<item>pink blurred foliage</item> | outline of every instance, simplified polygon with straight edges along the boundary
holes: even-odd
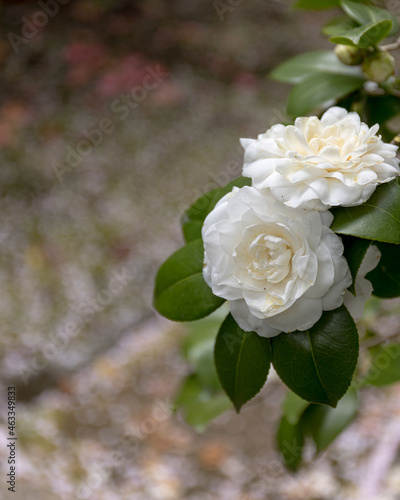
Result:
[[[31,111],[28,108],[23,102],[15,101],[11,101],[4,104],[0,109],[0,147],[15,146],[19,137],[18,133],[23,127],[27,125],[32,117]]]
[[[211,29],[207,26],[193,21],[187,21],[181,23],[177,28],[176,32],[176,36],[182,44],[186,46],[193,47],[201,47],[206,46],[212,43],[212,38],[213,34]]]
[[[166,81],[155,91],[152,101],[153,104],[160,107],[172,107],[181,105],[187,96],[187,94],[183,88],[177,83],[172,81]]]
[[[98,74],[100,70],[109,64],[110,58],[108,48],[102,44],[98,43],[76,42],[72,42],[71,44],[67,45],[64,51],[64,59],[68,67],[68,70],[66,78],[67,84],[75,87],[87,84]]]
[[[124,35],[131,36],[134,24],[135,16],[129,15],[117,14],[113,14],[109,19],[107,25],[107,29],[108,33],[118,36]]]
[[[259,80],[258,76],[252,73],[246,72],[242,72],[237,75],[233,83],[236,90],[250,93],[257,90],[259,84]]]
[[[94,90],[92,97],[98,99],[108,99],[123,93],[129,92],[136,86],[142,85],[149,67],[161,66],[149,59],[142,52],[133,52],[120,58],[113,57],[106,46],[99,43],[73,42],[64,49],[64,59],[68,69],[66,79],[67,85],[74,87],[86,85],[92,83]],[[170,86],[162,92],[163,96],[160,97],[160,104],[177,101],[178,90]],[[155,89],[152,94],[158,93],[164,85],[160,85],[160,89]],[[166,71],[165,66],[161,69]]]
[[[97,0],[81,0],[77,2],[72,2],[70,9],[72,17],[76,20],[94,24],[99,22],[105,14],[107,14],[105,7],[102,3]]]
[[[110,98],[118,94],[129,91],[135,86],[141,84],[144,77],[147,73],[146,67],[151,63],[145,56],[140,53],[135,52],[126,56],[112,65],[101,77],[97,83],[96,88],[96,93],[99,98]]]

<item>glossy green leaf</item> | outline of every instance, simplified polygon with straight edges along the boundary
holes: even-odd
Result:
[[[321,10],[325,9],[339,6],[339,0],[297,0],[293,7],[309,10]]]
[[[400,381],[400,343],[391,343],[374,349],[374,358],[371,366],[363,382],[368,385],[381,386],[389,385]]]
[[[224,299],[215,296],[204,280],[202,273],[203,267],[204,253],[202,240],[197,240],[188,244],[169,257],[159,269],[156,279],[154,297],[154,308],[162,315],[169,319],[176,321],[191,321],[207,316],[223,303]]]
[[[217,372],[223,387],[238,412],[242,406],[259,392],[265,383],[269,371],[271,359],[271,352],[270,343],[268,339],[259,336],[254,332],[246,332],[241,329],[230,314],[229,314],[222,325],[217,337],[214,354]]]
[[[372,282],[374,295],[384,298],[392,298],[400,296],[400,245],[396,245],[377,242],[375,243],[381,251],[381,258],[376,268],[367,274],[366,278]]]
[[[329,405],[335,407],[338,401],[346,392],[350,384],[357,363],[359,342],[357,329],[353,319],[345,307],[343,306],[335,310],[324,312],[320,320],[309,330],[281,334],[271,339],[272,343],[272,361],[275,369],[283,382],[300,397],[310,402]]]
[[[310,404],[309,402],[301,398],[296,394],[289,390],[286,395],[282,406],[283,414],[287,420],[292,426],[298,423],[300,419],[303,412]]]
[[[342,63],[332,51],[314,51],[298,55],[286,61],[275,68],[269,75],[276,80],[292,84],[298,84],[303,82],[313,75],[320,73],[346,75],[363,78],[363,76],[359,67],[349,66]]]
[[[283,458],[285,464],[288,469],[292,471],[297,471],[302,461],[302,454],[304,447],[304,435],[301,426],[291,423],[284,415],[280,421],[280,422],[277,434],[277,442],[278,448]]]
[[[223,187],[212,190],[201,197],[184,213],[181,223],[185,240],[188,242],[201,238],[201,231],[204,220],[221,198],[232,190],[234,186],[241,187],[251,185],[251,181],[249,178],[239,177]]]
[[[330,41],[336,44],[340,44],[354,46],[360,48],[365,48],[375,46],[383,39],[387,37],[393,26],[392,21],[388,19],[382,19],[384,20],[371,22],[336,35],[330,38]]]
[[[330,209],[334,216],[334,220],[330,228],[335,232],[341,234],[345,234],[388,243],[400,244],[400,186],[398,180],[394,180],[389,183],[379,186],[368,200],[362,205],[348,208],[342,207]]]
[[[323,33],[328,36],[331,36],[339,34],[343,32],[357,27],[357,24],[347,16],[340,16],[342,17],[335,18],[328,22],[323,28]]]
[[[396,16],[392,15],[388,10],[382,9],[371,5],[367,5],[349,0],[341,0],[340,4],[342,8],[350,18],[362,25],[372,22],[380,21],[388,18],[392,23],[392,28],[388,34],[388,36],[395,35],[399,29],[399,24]]]
[[[368,249],[372,242],[371,240],[362,239],[351,236],[347,236],[343,235],[342,238],[344,246],[344,252],[343,254],[346,259],[349,266],[353,281],[352,285],[348,288],[351,293],[355,296],[355,283],[358,272],[362,262]]]
[[[360,78],[345,75],[323,74],[321,73],[310,76],[304,81],[293,88],[289,96],[287,106],[287,113],[292,116],[302,116],[320,107],[324,104],[333,99],[337,99],[353,92],[361,87],[364,80]]]
[[[201,432],[205,430],[210,421],[217,417],[224,412],[232,408],[232,404],[227,396],[223,392],[215,393],[204,388],[196,374],[193,374],[185,379],[174,404],[181,410],[187,423],[192,426],[198,431]]]
[[[358,399],[356,391],[351,387],[346,394],[339,402],[336,408],[312,404],[302,415],[301,422],[303,429],[309,433],[316,445],[317,453],[319,453],[328,447],[332,442],[343,430],[349,426],[356,416],[358,409]]]

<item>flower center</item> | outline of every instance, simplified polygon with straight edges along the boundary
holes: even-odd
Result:
[[[247,270],[249,276],[257,280],[267,280],[271,283],[280,283],[290,272],[293,253],[289,244],[284,238],[263,232],[255,236],[249,234],[245,235],[244,240],[236,247],[236,261],[239,266]]]

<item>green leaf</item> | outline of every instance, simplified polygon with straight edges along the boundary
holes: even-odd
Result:
[[[388,120],[400,113],[400,101],[399,97],[391,95],[382,95],[376,96],[368,95],[366,99],[365,106],[365,111],[368,118],[368,125],[371,126],[375,125],[377,123],[381,125]]]
[[[310,75],[314,75],[318,73],[346,75],[362,78],[362,73],[359,67],[349,66],[342,63],[332,51],[314,51],[298,55],[286,61],[275,68],[269,75],[276,80],[292,84],[298,84],[303,82],[308,79]]]
[[[230,314],[229,314],[222,325],[218,334],[214,350],[216,369],[222,385],[225,391],[233,403],[238,413],[241,407],[261,390],[267,378],[270,366],[271,356],[270,343],[268,339],[259,336],[254,332],[246,332],[241,329]]]
[[[284,415],[280,421],[280,422],[277,434],[277,442],[278,448],[283,458],[286,467],[294,472],[297,471],[302,461],[302,454],[304,447],[304,435],[300,425],[291,423]]]
[[[195,371],[201,385],[205,388],[223,390],[216,371],[214,360],[214,345],[220,326],[226,315],[227,311],[223,312],[223,317],[220,313],[222,309],[225,309],[225,305],[210,316],[201,320],[193,322],[188,324],[189,333],[185,338],[183,342],[182,348],[184,356]]]
[[[325,35],[330,36],[336,35],[353,28],[357,27],[357,24],[346,16],[341,16],[330,21],[324,26],[322,31]]]
[[[394,298],[400,296],[400,268],[399,264],[400,260],[400,245],[396,245],[377,242],[375,243],[381,251],[381,258],[377,267],[366,275],[366,278],[372,282],[374,295],[383,298]]]
[[[171,320],[178,321],[191,321],[207,316],[216,309],[224,302],[222,298],[215,296],[205,281],[202,274],[204,255],[202,240],[197,240],[188,244],[169,257],[159,269],[156,279],[154,297],[154,308],[162,315]]]
[[[201,238],[201,231],[204,220],[221,198],[232,190],[234,186],[241,187],[251,185],[251,179],[243,177],[239,177],[225,186],[220,188],[214,189],[198,199],[184,214],[182,218],[182,227],[185,240],[188,242]]]
[[[301,116],[319,107],[333,99],[337,99],[353,92],[361,87],[364,80],[360,78],[343,75],[332,75],[320,73],[310,76],[304,81],[293,88],[289,96],[287,106],[287,113],[292,116]]]
[[[310,402],[329,405],[335,407],[338,401],[346,392],[350,384],[357,363],[359,342],[357,329],[353,319],[345,307],[343,306],[335,310],[324,312],[320,320],[310,329],[306,331],[297,331],[289,333],[283,333],[271,339],[272,343],[272,361],[275,369],[282,380],[292,391],[302,398]]]
[[[294,5],[294,7],[303,9],[312,10],[320,10],[339,6],[339,0],[297,0],[297,1]]]
[[[301,420],[302,415],[310,403],[301,398],[291,391],[287,391],[282,407],[283,413],[279,426],[277,434],[277,440],[278,448],[282,456],[286,466],[290,470],[297,471],[302,461],[302,454],[304,446],[304,435]]]
[[[221,392],[216,394],[204,388],[195,373],[186,378],[175,401],[176,406],[180,407],[187,423],[200,432],[205,430],[209,422],[227,410],[232,408],[232,404],[226,395]]]
[[[187,423],[193,426],[199,431],[203,431],[209,422],[227,409],[233,408],[229,399],[224,393],[216,371],[213,354],[215,341],[218,331],[226,313],[222,317],[220,309],[207,318],[193,322],[188,325],[189,332],[182,344],[183,353],[195,372],[184,380],[175,403],[180,407]],[[224,305],[221,309],[225,309]]]
[[[400,187],[398,179],[378,187],[370,198],[363,205],[352,207],[339,207],[330,210],[334,216],[334,220],[330,228],[335,232],[341,234],[345,234],[388,243],[400,244]]]
[[[368,249],[372,242],[371,240],[362,239],[351,236],[347,236],[343,235],[342,238],[344,246],[344,252],[343,254],[346,259],[349,266],[353,281],[352,285],[348,288],[351,293],[355,296],[355,283],[358,272],[362,262]]]
[[[366,48],[371,46],[375,46],[383,39],[387,37],[392,28],[392,21],[388,19],[382,19],[384,20],[371,22],[336,35],[330,38],[330,41],[336,44],[340,44],[354,46],[360,48]]]
[[[389,385],[400,381],[400,343],[392,343],[380,347],[374,350],[374,358],[371,366],[363,382],[368,385],[381,386]]]
[[[361,25],[387,19],[392,22],[392,28],[388,35],[389,36],[395,35],[399,29],[399,24],[396,16],[392,15],[388,10],[383,9],[373,6],[363,4],[348,0],[341,0],[340,5],[347,15]]]
[[[184,339],[182,348],[185,357],[189,362],[195,366],[199,364],[205,352],[208,352],[210,344],[213,348],[221,322],[221,320],[213,314],[213,315],[198,321],[193,322],[188,324],[189,333]]]
[[[292,426],[298,423],[304,411],[310,404],[309,402],[301,398],[291,391],[289,390],[286,395],[282,406],[283,414],[287,420]]]
[[[357,414],[358,408],[358,399],[356,391],[351,387],[346,394],[339,402],[336,408],[312,404],[303,414],[301,419],[301,423],[304,429],[308,431],[316,445],[317,453],[319,453],[328,447],[335,438],[347,427],[351,424]]]
[[[351,95],[343,97],[344,98],[339,99],[336,101],[336,105],[345,109],[349,112],[354,110],[354,104],[358,104],[359,94],[355,96],[351,94]]]
[[[364,111],[364,116],[363,118],[370,127],[377,123],[380,124],[380,133],[385,142],[390,142],[396,134],[398,132],[391,131],[384,123],[400,114],[400,100],[397,96],[389,95],[376,95],[378,96],[368,95],[365,100]]]

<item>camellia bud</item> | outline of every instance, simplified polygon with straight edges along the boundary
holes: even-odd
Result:
[[[340,45],[340,44],[335,47],[334,51],[336,55],[340,61],[347,65],[358,65],[363,61],[364,57],[364,51],[356,47],[345,45]]]
[[[395,64],[395,60],[388,52],[384,51],[380,51],[372,54],[365,58],[362,68],[363,71],[369,79],[377,83],[381,83],[385,81],[388,77],[394,74]]]

